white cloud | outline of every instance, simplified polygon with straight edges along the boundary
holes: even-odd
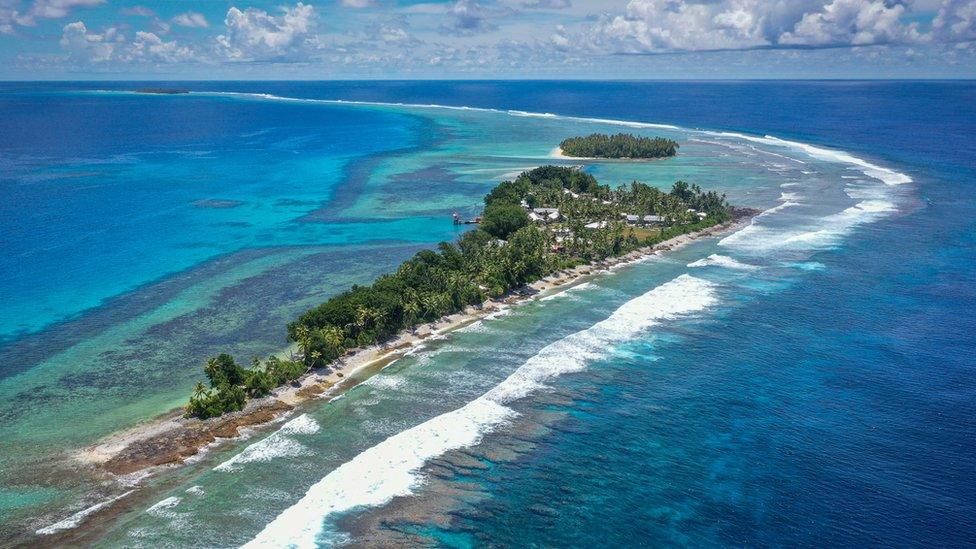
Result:
[[[951,42],[970,41],[976,40],[976,0],[944,0],[933,23],[933,32],[940,39]]]
[[[603,18],[596,26],[592,38],[600,45],[624,52],[655,52],[681,50],[700,50],[756,47],[769,44],[762,32],[766,17],[758,12],[758,1],[709,2],[705,1],[663,0],[630,0],[623,15]]]
[[[111,60],[115,54],[116,50],[124,43],[125,38],[115,27],[111,27],[100,33],[90,32],[82,21],[67,24],[63,27],[60,45],[76,60],[92,62],[101,62]]]
[[[0,0],[0,34],[12,34],[14,31],[14,26],[16,14],[16,9],[19,3],[18,0]]]
[[[358,9],[363,8],[372,7],[376,5],[375,0],[341,0],[341,4],[343,7],[354,8]]]
[[[201,14],[196,12],[190,11],[183,13],[176,16],[172,19],[173,23],[184,27],[195,28],[208,28],[209,24],[205,17]]]
[[[473,0],[458,0],[447,9],[450,16],[450,24],[446,27],[450,30],[463,34],[468,34],[487,31],[496,29],[497,27],[490,19],[496,14],[481,4]]]
[[[403,26],[389,25],[385,24],[379,26],[376,30],[376,36],[386,43],[404,43],[409,42],[413,39]]]
[[[140,60],[165,63],[176,63],[195,59],[195,54],[191,48],[181,45],[176,41],[165,41],[155,34],[150,32],[138,31],[135,39],[126,51],[126,61],[136,61]]]
[[[881,0],[834,0],[815,12],[805,13],[800,21],[796,23],[793,30],[782,34],[777,41],[781,44],[818,46],[835,45],[860,45],[919,42],[921,38],[914,23],[906,25],[900,21],[907,8],[900,4],[887,5]]]
[[[117,27],[110,27],[100,33],[89,30],[84,22],[78,21],[63,26],[60,44],[68,53],[70,58],[77,62],[92,63],[119,62],[124,63],[137,62],[174,63],[193,60],[197,57],[192,49],[175,41],[165,41],[155,33],[143,31],[136,31],[134,40],[129,41]]]
[[[66,17],[74,7],[90,7],[103,4],[106,0],[35,0],[26,14],[15,13],[14,17],[18,24],[26,26],[31,26],[36,24],[37,19],[56,19]]]
[[[281,14],[276,16],[255,8],[248,8],[243,11],[233,6],[229,9],[225,18],[226,33],[217,37],[218,48],[224,56],[232,60],[255,60],[283,58],[308,48],[314,43],[313,28],[315,24],[316,13],[312,6],[299,2],[293,7],[281,8]]]
[[[157,17],[157,14],[151,9],[144,6],[138,5],[136,6],[121,8],[120,12],[124,15],[147,17]]]
[[[556,49],[564,50],[569,48],[570,42],[566,29],[563,25],[558,25],[555,32],[550,37],[550,41]]]
[[[927,41],[928,37],[919,32],[917,23],[905,21],[908,9],[902,0],[781,0],[774,2],[759,0],[631,0],[622,15],[602,17],[589,34],[590,43],[600,49],[619,52],[642,53],[682,51],[732,50],[771,47],[816,47],[885,44],[911,44]]]

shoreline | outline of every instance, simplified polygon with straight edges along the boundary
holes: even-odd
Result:
[[[116,432],[91,445],[72,452],[69,457],[76,464],[117,483],[125,493],[97,501],[88,501],[88,506],[66,518],[55,518],[33,533],[49,542],[84,540],[103,526],[107,520],[124,512],[148,494],[133,494],[149,478],[163,471],[174,470],[199,461],[193,458],[245,440],[289,418],[292,412],[306,403],[321,398],[335,399],[392,363],[422,346],[428,339],[436,339],[518,304],[538,300],[566,291],[592,277],[610,272],[617,267],[634,263],[684,247],[700,239],[727,233],[746,225],[761,211],[744,207],[732,220],[696,231],[680,235],[654,245],[642,247],[627,254],[559,271],[494,299],[401,333],[386,343],[349,351],[328,367],[307,373],[291,384],[278,388],[269,396],[249,401],[244,410],[205,420],[182,417],[182,409],[175,409]],[[291,347],[280,350],[277,354],[288,353]]]
[[[641,158],[637,158],[623,157],[619,158],[599,157],[579,157],[566,155],[561,147],[557,146],[550,151],[547,158],[569,161],[589,161],[610,162],[633,163],[650,162],[667,159],[673,157]]]
[[[205,420],[182,417],[182,409],[174,409],[149,420],[113,433],[94,444],[75,451],[71,456],[77,463],[118,476],[144,472],[152,475],[152,469],[182,466],[186,460],[202,451],[221,446],[241,437],[241,429],[264,426],[283,418],[302,403],[319,398],[335,398],[365,379],[356,377],[372,366],[385,365],[404,356],[432,337],[442,336],[514,305],[538,299],[541,294],[565,291],[584,278],[607,272],[613,268],[686,246],[696,240],[729,231],[747,223],[757,212],[750,212],[746,215],[721,224],[678,236],[651,246],[640,248],[624,255],[559,271],[502,296],[404,332],[382,344],[351,350],[327,367],[309,372],[290,384],[277,388],[268,396],[248,401],[244,410]]]

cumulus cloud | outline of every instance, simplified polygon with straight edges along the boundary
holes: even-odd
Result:
[[[134,39],[130,41],[117,27],[110,27],[100,32],[89,30],[84,22],[78,21],[63,26],[60,44],[73,61],[87,63],[103,63],[111,61],[125,63],[136,62],[171,63],[188,61],[198,59],[192,48],[180,44],[176,41],[165,41],[155,33],[144,31],[136,31]]]
[[[602,45],[616,50],[630,52],[655,52],[679,50],[700,50],[756,47],[767,43],[762,34],[764,17],[756,13],[756,2],[734,2],[720,2],[673,0],[630,0],[623,15],[602,18],[595,28],[593,38]]]
[[[944,0],[933,23],[933,33],[940,39],[950,42],[959,42],[976,41],[976,0]]]
[[[567,34],[566,28],[562,25],[558,25],[555,32],[550,37],[550,41],[555,48],[562,50],[568,49],[570,45],[570,40]]]
[[[0,34],[13,34],[17,26],[35,26],[39,19],[56,19],[65,17],[70,14],[71,10],[76,7],[89,7],[101,4],[106,0],[35,0],[25,12],[20,11],[20,0],[0,0]]]
[[[14,32],[14,28],[16,13],[16,9],[18,6],[18,0],[0,0],[0,34],[11,34]]]
[[[225,18],[226,33],[217,37],[218,46],[223,55],[232,60],[267,60],[286,57],[307,49],[314,45],[314,29],[316,14],[313,6],[298,2],[294,7],[282,7],[280,15],[272,15],[265,11],[255,8],[248,8],[243,11],[233,6],[229,9]]]
[[[412,37],[403,26],[394,24],[382,24],[374,29],[375,36],[385,43],[398,44],[405,44],[414,41]]]
[[[176,40],[166,41],[154,33],[150,32],[138,31],[135,39],[127,50],[125,61],[146,61],[166,63],[174,63],[193,60],[196,58],[195,52],[189,47],[179,44]]]
[[[106,0],[35,0],[26,13],[20,13],[16,11],[12,11],[8,17],[18,24],[24,26],[31,26],[35,25],[38,19],[56,19],[63,18],[70,14],[71,10],[76,7],[89,7],[103,4]],[[3,16],[0,14],[0,25],[3,25]],[[4,9],[0,6],[0,10]]]
[[[908,7],[902,0],[781,0],[774,2],[759,0],[631,0],[622,15],[604,15],[591,30],[588,41],[596,47],[619,52],[640,53],[778,48],[851,46],[885,44],[914,44],[928,41],[931,37],[920,32],[917,23],[907,21]],[[976,0],[946,0],[945,3],[974,4]],[[952,11],[960,14],[958,21],[965,21],[965,9]]]
[[[205,17],[201,14],[196,12],[190,11],[183,13],[176,16],[172,19],[173,23],[184,27],[195,28],[208,28],[209,24]]]
[[[84,22],[78,21],[63,26],[60,44],[69,54],[73,58],[80,61],[99,62],[107,61],[112,59],[117,49],[124,44],[125,38],[116,27],[111,27],[100,33],[90,32]]]
[[[779,36],[777,40],[778,44],[818,46],[841,45],[861,45],[899,43],[914,43],[922,40],[915,23],[904,25],[901,20],[907,8],[901,4],[886,5],[882,0],[833,0],[815,12],[805,13],[799,22],[795,24],[794,29]]]
[[[493,30],[498,27],[491,20],[497,13],[474,0],[458,0],[448,7],[448,13],[451,19],[445,29],[462,34],[468,34]]]

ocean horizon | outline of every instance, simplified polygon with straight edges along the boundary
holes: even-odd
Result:
[[[968,80],[612,80],[353,80],[344,81],[112,81],[0,83],[0,438],[0,545],[57,543],[105,546],[326,546],[346,543],[439,546],[695,545],[967,546],[976,540],[973,442],[976,279],[976,83]],[[726,195],[730,204],[762,211],[744,227],[590,277],[567,290],[513,306],[420,345],[335,398],[310,399],[278,421],[152,475],[115,476],[78,461],[78,453],[107,437],[183,407],[209,356],[228,351],[243,363],[287,349],[285,325],[304,311],[357,284],[367,284],[421,250],[458,238],[471,227],[451,223],[452,213],[474,219],[494,185],[545,164],[575,167],[614,187],[637,180],[665,190],[680,179]],[[618,131],[678,141],[678,155],[649,162],[565,159],[551,153],[565,137]],[[149,84],[188,93],[135,93]]]

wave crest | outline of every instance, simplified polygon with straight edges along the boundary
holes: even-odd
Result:
[[[624,304],[605,320],[548,345],[487,393],[458,409],[441,415],[388,438],[335,469],[310,488],[300,500],[277,516],[246,547],[314,546],[328,516],[362,506],[378,506],[396,497],[410,494],[424,481],[419,472],[427,461],[449,451],[477,444],[485,434],[510,420],[517,412],[503,405],[544,387],[546,381],[565,373],[584,369],[587,361],[607,357],[607,349],[614,343],[631,338],[639,332],[668,319],[700,311],[716,303],[718,298],[713,283],[687,275],[682,275]]]

